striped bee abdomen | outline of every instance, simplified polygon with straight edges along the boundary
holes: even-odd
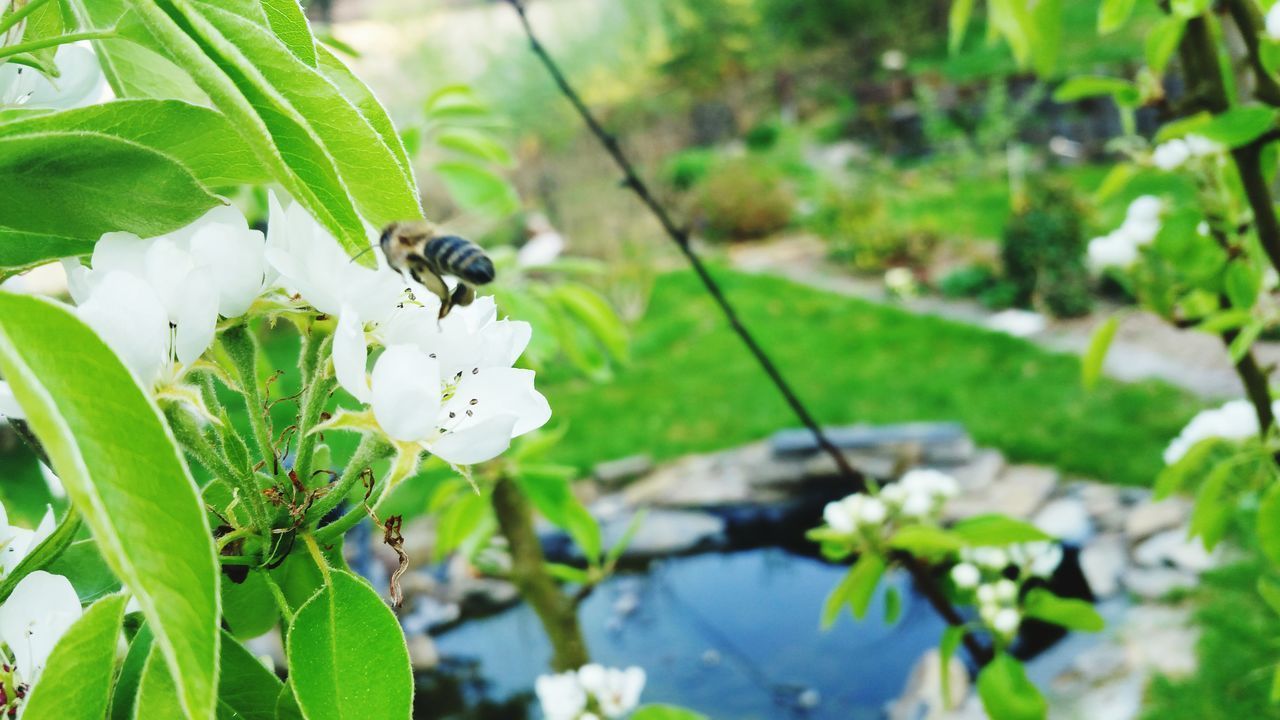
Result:
[[[453,275],[468,283],[481,285],[492,281],[495,276],[494,265],[482,249],[470,241],[457,236],[446,235],[430,239],[423,248],[423,256],[444,274]]]

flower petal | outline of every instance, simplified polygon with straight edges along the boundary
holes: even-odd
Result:
[[[408,442],[427,439],[435,429],[440,407],[441,392],[438,362],[414,347],[399,345],[388,348],[377,361],[372,374],[371,389],[371,404],[376,419],[388,436],[396,440]]]
[[[513,433],[513,429],[518,419],[514,414],[503,414],[488,418],[458,431],[449,432],[428,443],[428,448],[432,454],[454,465],[469,465],[493,459],[509,448]]]
[[[201,268],[188,273],[184,284],[185,292],[181,298],[177,310],[175,352],[179,361],[184,365],[189,365],[199,358],[212,343],[215,333],[218,316],[218,293],[209,274]]]
[[[534,389],[534,372],[526,369],[506,368],[475,368],[464,372],[454,394],[444,408],[446,415],[442,420],[443,426],[459,430],[498,414],[510,414],[516,416],[512,437],[524,434],[544,425],[550,419],[551,411],[545,398]],[[449,412],[456,414],[453,418],[446,417]]]
[[[167,315],[155,293],[147,283],[136,276],[122,272],[110,272],[105,275],[94,289],[89,299],[77,309],[79,316],[114,350],[124,363],[148,387],[154,382],[167,359],[169,350],[169,324]]]
[[[362,322],[357,312],[348,305],[344,305],[341,310],[333,342],[332,354],[335,372],[339,384],[361,403],[370,403],[371,391],[367,373],[368,349]]]
[[[21,680],[29,684],[36,681],[56,643],[81,615],[81,605],[73,587],[66,577],[42,571],[34,571],[23,578],[0,608],[0,637],[12,652]]]
[[[20,405],[19,405],[10,385],[4,381],[0,381],[0,416],[16,419],[25,419],[25,414]],[[0,518],[3,518],[3,510],[0,508]],[[0,525],[4,525],[2,519],[0,519]]]

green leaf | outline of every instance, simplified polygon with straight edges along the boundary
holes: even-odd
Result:
[[[1053,98],[1055,102],[1064,103],[1074,102],[1086,98],[1101,96],[1110,96],[1120,105],[1128,107],[1136,106],[1141,98],[1136,85],[1130,81],[1118,78],[1099,76],[1076,76],[1065,81],[1054,90]]]
[[[961,47],[967,30],[974,6],[974,0],[953,0],[949,11],[948,26],[948,49],[950,54],[955,54]]]
[[[1202,128],[1212,122],[1213,116],[1205,110],[1197,113],[1183,117],[1165,124],[1157,131],[1154,142],[1158,144],[1174,138],[1184,137],[1189,134],[1199,134]]]
[[[184,72],[169,60],[134,14],[127,12],[127,0],[67,0],[87,28],[102,30],[115,28],[120,37],[93,41],[95,53],[106,78],[118,98],[160,98],[181,100],[196,104],[208,104],[208,99]]]
[[[1040,586],[1029,591],[1023,602],[1023,611],[1026,616],[1061,626],[1070,630],[1089,632],[1098,632],[1105,628],[1105,622],[1092,605],[1084,600],[1060,597]]]
[[[149,720],[153,718],[171,718],[175,720],[184,717],[184,711],[180,703],[178,691],[159,647],[153,647],[149,654],[143,669],[134,706],[134,720]]]
[[[441,129],[436,136],[436,143],[442,147],[504,166],[514,165],[514,159],[508,149],[491,134],[474,128],[458,128]]]
[[[1056,73],[1063,40],[1063,0],[1037,0],[1031,11],[1031,18],[1034,25],[1034,36],[1032,44],[1032,55],[1036,72],[1043,77],[1051,77]]]
[[[421,217],[415,184],[384,140],[361,113],[322,72],[299,59],[275,35],[262,17],[256,21],[211,3],[194,0],[174,0],[163,8],[147,0],[128,0],[135,12],[170,57],[188,72],[282,185],[328,229],[352,256],[369,247],[363,221],[379,226],[391,221]]]
[[[317,48],[302,7],[297,0],[262,0],[262,6],[271,28],[279,39],[303,62],[313,67],[317,66]]]
[[[949,702],[952,697],[950,686],[951,674],[950,670],[951,660],[965,637],[965,626],[948,625],[943,632],[939,644],[941,697]]]
[[[45,568],[49,572],[67,577],[73,584],[82,603],[89,603],[119,590],[121,585],[102,556],[93,540],[87,539],[73,542],[58,558]]]
[[[1157,75],[1162,74],[1181,39],[1186,23],[1184,18],[1176,16],[1165,17],[1147,32],[1145,47],[1145,57],[1148,67]]]
[[[469,86],[457,84],[443,87],[433,93],[424,103],[424,114],[429,121],[455,120],[462,118],[476,118],[488,116],[491,112],[489,107],[477,97]]]
[[[1199,16],[1208,10],[1211,4],[1211,0],[1171,0],[1170,4],[1170,8],[1173,13],[1178,16],[1186,19],[1190,19]]]
[[[909,525],[896,531],[889,542],[890,547],[919,556],[930,556],[957,551],[966,546],[964,539],[944,529],[926,525]]]
[[[1093,389],[1101,376],[1107,353],[1118,328],[1118,317],[1114,316],[1108,318],[1097,327],[1092,335],[1088,346],[1082,360],[1082,384],[1087,391]]]
[[[224,574],[221,579],[222,613],[225,627],[238,639],[247,639],[257,637],[267,632],[275,626],[279,618],[277,605],[268,587],[265,573],[258,571],[251,571],[242,583],[231,582]]]
[[[1001,546],[1015,543],[1045,541],[1053,540],[1053,538],[1029,523],[997,514],[985,514],[965,519],[957,523],[951,528],[951,532],[970,546]]]
[[[220,667],[219,704],[218,720],[275,720],[277,700],[283,688],[281,680],[256,657],[230,635],[223,633]]]
[[[1137,0],[1103,0],[1099,10],[1098,23],[1098,33],[1106,35],[1119,29],[1129,20]]]
[[[614,565],[629,546],[641,527],[647,515],[647,509],[641,508],[634,515],[622,535],[614,545],[609,548],[604,560],[606,565]]]
[[[1265,321],[1256,318],[1245,325],[1231,342],[1228,348],[1229,354],[1233,363],[1239,363],[1250,350],[1266,327]]]
[[[69,718],[102,718],[107,711],[115,667],[117,639],[121,629],[127,596],[116,595],[101,599],[89,608],[58,641],[38,682],[34,686],[23,713],[26,720],[65,720]]]
[[[0,585],[0,603],[7,599],[19,582],[27,575],[36,570],[44,569],[51,564],[70,547],[82,526],[81,518],[74,508],[70,508],[51,534],[21,560],[4,578]]]
[[[1127,163],[1118,163],[1111,168],[1094,194],[1094,201],[1100,204],[1110,199],[1126,187],[1138,174],[1137,166]]]
[[[1275,126],[1277,110],[1263,105],[1252,104],[1234,107],[1214,117],[1198,129],[1198,134],[1231,148],[1242,146],[1252,141]]]
[[[1021,663],[1006,653],[1001,652],[980,671],[977,681],[977,689],[985,710],[992,720],[1043,720],[1047,714],[1047,703],[1036,687],[1028,679]]]
[[[109,717],[110,720],[130,720],[133,716],[134,706],[143,673],[153,645],[154,638],[148,626],[144,623],[137,632],[130,644],[119,672],[112,693],[112,700]]]
[[[884,619],[885,625],[890,625],[895,624],[900,617],[902,609],[902,603],[901,596],[897,588],[891,586],[886,589],[885,596]]]
[[[548,562],[546,565],[547,572],[554,578],[563,582],[577,584],[585,584],[589,582],[591,577],[589,572],[583,569],[559,563]]]
[[[1225,534],[1235,513],[1240,491],[1239,485],[1233,482],[1238,463],[1229,460],[1218,464],[1201,485],[1196,500],[1189,523],[1189,536],[1201,538],[1205,547],[1210,550],[1220,541]]]
[[[27,42],[61,36],[75,25],[73,17],[64,16],[62,4],[56,2],[47,2],[33,12],[26,18],[22,41]],[[58,75],[58,69],[55,63],[57,45],[30,53],[31,59],[42,68],[42,72],[48,76],[53,77]]]
[[[346,64],[326,48],[322,46],[317,48],[321,72],[336,86],[346,99],[359,109],[362,114],[390,149],[405,175],[411,179],[416,189],[416,180],[413,180],[413,166],[401,137],[387,113],[370,88],[353,73]]]
[[[1280,581],[1270,577],[1259,577],[1257,587],[1259,593],[1270,608],[1279,615],[1280,613]]]
[[[625,325],[605,298],[587,286],[573,283],[564,283],[555,285],[551,294],[571,316],[577,319],[608,352],[615,359],[625,359],[628,354],[628,337]]]
[[[218,639],[217,564],[211,533],[195,485],[159,411],[114,353],[64,306],[48,300],[0,293],[0,372],[11,385],[29,423],[48,452],[72,502],[80,509],[110,567],[137,599],[156,636],[158,646],[177,678],[183,707],[191,718],[211,718],[214,712]]]
[[[6,199],[0,206],[0,267],[23,267],[65,255],[87,254],[102,233],[122,229],[148,238],[189,223],[220,202],[203,187],[190,171],[171,158],[155,150],[123,138],[89,132],[59,131],[35,131],[22,135],[6,133],[0,136],[0,196]],[[49,115],[30,120],[35,123]]]
[[[461,207],[474,212],[497,216],[504,216],[518,209],[519,202],[514,190],[507,180],[479,164],[466,161],[455,160],[436,163],[433,168],[445,185],[450,194]]]
[[[877,586],[887,566],[883,558],[871,553],[863,553],[828,597],[825,603],[822,616],[822,628],[829,628],[838,616],[841,609],[848,606],[854,617],[860,619],[865,617]]]
[[[330,570],[331,584],[322,589],[297,612],[288,635],[288,656],[291,681],[298,704],[308,720],[379,718],[389,720],[410,718],[413,686],[408,653],[400,626],[390,609],[366,582],[346,572]]]
[[[1277,667],[1273,674],[1269,698],[1270,702],[1275,703],[1280,703],[1280,667]]]
[[[291,683],[286,683],[276,701],[276,720],[305,720],[301,711],[298,706],[296,698],[293,692]]]
[[[601,530],[595,520],[572,492],[569,481],[570,477],[557,472],[539,472],[539,466],[526,466],[516,477],[516,483],[520,490],[548,521],[567,532],[592,564],[599,562],[602,551]]]
[[[97,133],[124,140],[166,155],[184,167],[201,183],[208,187],[266,183],[271,178],[258,160],[243,144],[238,134],[223,115],[209,108],[174,100],[135,99],[118,101],[42,115],[0,125],[0,135],[24,135],[36,133]]]
[[[1280,483],[1273,482],[1263,496],[1258,509],[1257,530],[1261,549],[1268,559],[1275,563],[1280,563]]]
[[[707,716],[687,709],[668,705],[644,705],[639,708],[630,716],[630,720],[710,720]]]
[[[1153,492],[1154,499],[1161,500],[1178,493],[1184,493],[1196,488],[1219,462],[1229,461],[1238,450],[1237,443],[1220,438],[1212,437],[1196,443],[1177,462],[1164,468],[1158,476]]]

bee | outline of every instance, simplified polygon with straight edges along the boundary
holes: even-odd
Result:
[[[491,282],[496,277],[493,263],[480,247],[462,237],[441,233],[435,225],[426,221],[400,221],[389,224],[382,232],[380,245],[389,265],[397,271],[408,274],[440,298],[441,304],[438,318],[444,318],[454,306],[468,306],[475,298],[475,286]],[[451,293],[444,280],[445,275],[457,277],[458,283]]]

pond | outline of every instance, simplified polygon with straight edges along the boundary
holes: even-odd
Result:
[[[651,563],[645,571],[612,577],[583,603],[580,614],[593,659],[607,665],[641,664],[649,674],[643,700],[682,705],[725,720],[788,717],[839,720],[881,718],[884,704],[899,695],[918,656],[936,643],[944,624],[924,599],[913,592],[905,575],[888,576],[864,621],[856,621],[846,613],[828,632],[818,627],[824,599],[846,570],[775,546],[750,549],[672,558]],[[536,676],[547,671],[550,648],[531,609],[520,605],[486,618],[467,622],[435,638],[444,663],[441,670],[420,677],[419,718],[473,717],[500,718],[540,717],[531,690]],[[901,616],[894,626],[884,623],[884,592],[888,584],[897,587],[903,599]]]

